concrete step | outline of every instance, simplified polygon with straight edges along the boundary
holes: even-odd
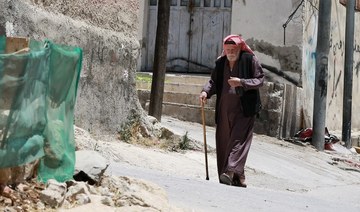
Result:
[[[266,82],[260,89],[260,96],[263,108],[260,113],[259,117],[255,122],[254,132],[280,138],[290,138],[296,133],[301,126],[311,126],[309,118],[301,113],[304,107],[301,100],[305,98],[303,89],[289,84]],[[203,76],[180,74],[167,74],[165,78],[165,89],[163,103],[163,114],[182,120],[191,122],[202,123],[201,119],[201,115],[198,97],[200,92],[207,81],[209,80],[210,76]],[[151,73],[137,73],[137,82],[139,99],[144,109],[147,110],[150,94],[152,75]],[[214,119],[215,97],[213,97],[206,106],[206,121],[207,125],[214,126]],[[351,139],[354,145],[360,145],[360,136]]]
[[[199,95],[204,85],[210,78],[210,76],[203,76],[180,74],[166,74],[165,80],[162,113],[164,114],[180,120],[193,122],[202,124],[201,107],[199,101]],[[138,72],[136,75],[136,83],[139,100],[143,108],[148,112],[152,77],[152,73]],[[204,109],[206,125],[211,126],[215,126],[214,117],[215,113],[214,111],[216,98],[212,97],[207,103]]]
[[[184,93],[164,92],[162,114],[167,115],[180,120],[198,123],[202,124],[201,107],[199,103],[199,93],[195,94]],[[215,98],[211,98],[207,103],[204,108],[205,117],[205,121],[206,125],[211,126],[215,126],[214,118],[215,114],[214,110],[215,106]],[[142,89],[137,89],[139,100],[144,110],[148,111],[150,95],[150,90]]]
[[[173,83],[192,84],[203,85],[210,79],[210,75],[200,75],[180,74],[173,74],[167,73],[165,77],[165,83]],[[137,81],[142,81],[151,82],[152,78],[152,73],[146,72],[138,72],[136,73],[137,79]]]
[[[187,83],[187,84],[182,83],[178,83],[172,82],[174,83],[166,82],[165,81],[164,90],[166,92],[181,93],[196,94],[200,94],[201,90],[202,90],[204,85],[195,84],[191,84]],[[137,89],[142,89],[142,90],[146,89],[147,90],[151,90],[151,82],[149,82],[137,81],[136,83]]]
[[[200,105],[199,98],[199,93],[195,94],[182,93],[168,92],[164,92],[163,97],[163,101],[166,102],[170,102],[179,104],[194,105]],[[139,99],[142,105],[144,106],[146,101],[149,101],[150,97],[150,90],[144,89],[139,89],[137,90]],[[215,96],[213,97],[207,101],[206,107],[210,107],[215,108],[216,100]]]
[[[191,122],[198,123],[202,124],[202,114],[201,107],[199,106],[192,105],[180,104],[169,102],[163,102],[162,113],[163,115],[167,115],[180,120],[185,121]],[[204,107],[205,123],[205,125],[210,126],[215,126],[215,110],[212,108],[208,107]],[[144,109],[144,110],[148,111],[149,103],[150,102],[146,102]]]

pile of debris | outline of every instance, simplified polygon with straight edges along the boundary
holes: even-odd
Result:
[[[44,184],[36,182],[37,181],[26,181],[18,185],[5,186],[3,185],[1,186],[0,197],[0,211],[28,211],[45,210],[46,208],[45,204],[39,199],[41,191],[45,188]],[[49,206],[48,211],[52,208]]]
[[[169,211],[174,209],[169,205],[165,190],[158,186],[149,182],[142,180],[125,177],[105,176],[104,173],[109,164],[100,154],[94,151],[84,150],[76,152],[77,161],[75,170],[74,180],[69,181],[62,183],[52,179],[45,184],[39,182],[34,179],[29,179],[17,184],[2,186],[0,198],[0,211],[54,211],[81,208],[79,207],[91,204],[102,205],[105,207],[121,207],[121,209],[127,209],[131,210],[138,209],[146,209],[152,211]],[[99,208],[99,210],[104,210],[104,208]]]

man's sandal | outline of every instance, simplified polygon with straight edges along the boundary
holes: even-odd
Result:
[[[226,173],[222,173],[219,178],[220,179],[220,183],[228,185],[232,185],[232,181],[231,177],[227,174]]]
[[[244,181],[244,180],[235,179],[232,181],[232,185],[234,186],[246,188],[247,186],[247,185]]]

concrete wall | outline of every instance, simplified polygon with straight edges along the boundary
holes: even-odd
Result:
[[[301,80],[301,56],[302,52],[301,48],[302,42],[302,7],[300,7],[293,17],[292,21],[289,22],[286,28],[286,42],[284,46],[284,30],[283,25],[287,20],[289,16],[296,8],[300,4],[301,0],[283,1],[285,0],[233,0],[232,16],[231,33],[236,34],[242,34],[247,41],[248,44],[256,53],[261,62],[287,72],[298,80]]]
[[[134,0],[124,1],[108,0],[104,1],[84,0],[66,0],[62,1],[50,0],[13,0],[9,1],[0,1],[0,23],[7,23],[7,34],[13,36],[21,36],[39,40],[49,39],[60,44],[79,46],[83,49],[83,67],[79,84],[79,88],[75,112],[75,124],[95,134],[110,132],[116,132],[132,118],[142,113],[143,111],[137,97],[135,83],[135,73],[138,53],[140,48],[137,38],[138,14],[139,8],[138,1]]]
[[[330,41],[329,45],[330,47],[329,59],[327,99],[327,107],[326,126],[331,130],[342,130],[342,120],[344,80],[345,43],[346,8],[337,1],[332,1],[332,13]],[[315,66],[316,52],[317,36],[318,14],[317,8],[313,6],[318,7],[318,0],[311,5],[307,0],[306,3],[306,7],[304,11],[303,61],[303,73],[304,103],[304,108],[307,118],[312,121],[312,117],[315,75]],[[360,118],[356,115],[360,113],[360,94],[360,39],[360,13],[355,13],[355,35],[354,56],[353,89],[352,112],[352,128],[355,132],[360,129]]]

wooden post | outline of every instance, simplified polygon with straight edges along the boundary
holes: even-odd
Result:
[[[167,0],[159,0],[158,7],[157,29],[156,34],[155,47],[153,69],[152,84],[151,88],[149,110],[149,115],[154,116],[161,123],[162,109],[163,98],[165,79],[166,67],[166,63],[168,44],[169,29],[170,15],[170,2]]]
[[[6,40],[6,44],[5,53],[16,53],[20,51],[29,47],[29,40],[28,38],[16,37],[7,37]]]

